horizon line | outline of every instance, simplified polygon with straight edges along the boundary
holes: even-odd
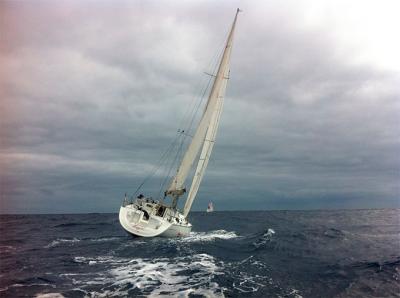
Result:
[[[384,207],[380,208],[339,208],[317,209],[268,209],[262,210],[258,209],[256,210],[252,209],[244,210],[217,210],[210,213],[227,212],[266,212],[264,211],[272,212],[281,211],[279,212],[286,211],[292,211],[296,212],[301,211],[311,212],[316,211],[338,211],[357,210],[361,211],[362,210],[400,210],[400,207]],[[118,214],[118,210],[114,212],[90,212],[68,213],[0,213],[0,216],[15,215],[76,215],[83,214],[81,215],[94,214]],[[201,212],[207,213],[207,211],[191,211],[191,213],[203,213]]]

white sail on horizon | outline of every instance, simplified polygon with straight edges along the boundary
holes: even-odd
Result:
[[[212,202],[208,202],[210,203],[208,204],[206,212],[209,212],[207,213],[212,212],[214,211],[214,207]]]

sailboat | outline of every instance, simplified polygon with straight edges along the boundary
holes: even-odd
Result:
[[[209,202],[208,206],[206,211],[207,213],[212,212],[214,211],[214,207],[212,202]]]
[[[190,211],[206,169],[214,144],[223,106],[225,92],[230,72],[229,68],[234,32],[237,20],[239,9],[237,9],[216,74],[213,77],[213,82],[204,111],[191,141],[169,186],[164,193],[164,199],[159,201],[156,201],[141,194],[137,197],[135,201],[129,201],[126,196],[119,212],[119,220],[122,227],[129,233],[136,236],[147,237],[153,237],[157,236],[168,237],[188,236],[191,231],[192,225],[188,220],[188,215]],[[197,160],[197,165],[187,197],[182,212],[178,208],[178,201],[186,192],[185,182],[195,162]],[[164,204],[165,197],[171,197],[171,204]]]

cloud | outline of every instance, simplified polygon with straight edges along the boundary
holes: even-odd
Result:
[[[154,2],[75,3],[42,1],[37,3],[3,2],[0,59],[3,70],[0,80],[1,112],[1,212],[65,212],[116,211],[123,193],[134,190],[170,144],[194,100],[198,99],[208,78],[201,72],[210,71],[222,46],[237,3],[221,2],[184,3],[166,2],[161,6]],[[244,11],[239,20],[232,57],[231,74],[221,126],[211,161],[194,207],[202,210],[211,196],[221,201],[224,209],[271,208],[389,207],[398,206],[399,152],[400,73],[395,60],[391,67],[376,53],[389,47],[389,39],[380,38],[382,44],[376,48],[363,34],[358,43],[349,42],[349,37],[358,38],[352,15],[362,23],[367,21],[354,8],[344,20],[339,13],[345,3],[336,5],[307,1],[295,4],[289,1],[283,4],[275,2],[240,5]],[[145,189],[154,196],[158,194],[164,171],[159,170],[154,182]],[[393,25],[392,14],[388,14],[390,21],[383,24]],[[349,33],[344,33],[344,23],[349,25]],[[388,1],[380,17],[392,3]],[[381,27],[387,34],[391,26]]]

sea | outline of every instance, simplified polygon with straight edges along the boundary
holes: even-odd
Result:
[[[263,297],[400,297],[400,209],[381,209],[375,210],[277,211],[194,212],[189,215],[194,228],[189,236],[175,239],[161,238],[135,238],[124,232],[119,223],[117,214],[4,215],[0,215],[0,297]]]

